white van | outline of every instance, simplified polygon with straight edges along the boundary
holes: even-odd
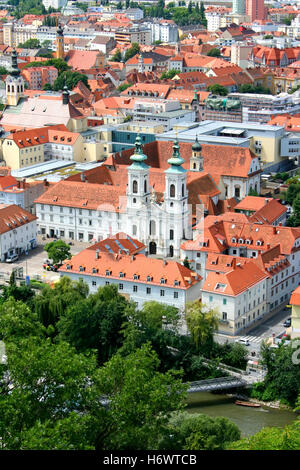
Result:
[[[242,344],[246,346],[250,346],[250,342],[246,339],[242,338],[240,338],[235,341],[236,342]]]

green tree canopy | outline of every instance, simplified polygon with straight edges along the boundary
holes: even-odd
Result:
[[[85,86],[90,89],[90,87],[88,83],[88,77],[85,75],[75,71],[67,70],[62,72],[61,72],[55,81],[53,87],[54,90],[59,91],[57,90],[62,90],[66,85],[69,90],[71,90],[77,85],[79,81],[83,82]]]
[[[207,89],[209,92],[210,90],[212,94],[214,94],[222,96],[226,96],[228,95],[228,91],[226,87],[223,86],[218,84],[213,84],[215,85],[210,85]]]
[[[185,312],[185,316],[188,329],[191,335],[192,340],[198,349],[201,344],[212,341],[213,334],[214,330],[218,330],[218,315],[216,311],[209,309],[198,301],[196,301],[187,304]]]
[[[47,252],[49,259],[53,260],[53,263],[60,263],[66,259],[70,259],[71,255],[70,250],[70,246],[67,244],[62,240],[56,240],[58,241],[54,241],[50,242],[44,246],[44,250]]]
[[[219,49],[217,48],[213,48],[209,50],[206,55],[212,57],[220,57],[221,54]]]
[[[131,47],[126,51],[124,61],[125,59],[125,63],[126,62],[131,58],[140,52],[140,47],[138,43],[132,43]]]
[[[32,38],[30,39],[29,39],[23,43],[20,43],[18,46],[18,48],[37,49],[41,47],[39,40],[35,39],[36,38]]]

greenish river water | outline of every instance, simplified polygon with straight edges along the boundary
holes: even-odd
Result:
[[[262,427],[273,426],[282,427],[293,422],[299,415],[287,410],[281,410],[270,408],[263,406],[259,408],[254,408],[239,406],[234,404],[235,399],[226,395],[222,395],[205,392],[201,392],[197,393],[189,394],[187,411],[191,413],[202,413],[213,417],[220,416],[226,417],[233,421],[239,428],[243,436],[251,435],[257,433]]]

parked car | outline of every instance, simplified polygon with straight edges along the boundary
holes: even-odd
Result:
[[[283,324],[283,326],[287,328],[291,326],[291,317],[286,320],[285,321]]]
[[[19,258],[19,256],[17,255],[12,255],[8,257],[7,256],[6,261],[7,263],[11,263],[16,262]]]
[[[236,340],[236,342],[244,345],[245,346],[250,346],[250,342],[246,339],[242,338],[240,338]]]

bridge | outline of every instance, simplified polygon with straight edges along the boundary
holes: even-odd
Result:
[[[192,382],[189,383],[189,388],[187,392],[190,393],[202,392],[207,391],[207,392],[234,388],[241,387],[247,387],[252,384],[258,381],[258,377],[249,375],[235,375],[237,376],[223,377]]]

